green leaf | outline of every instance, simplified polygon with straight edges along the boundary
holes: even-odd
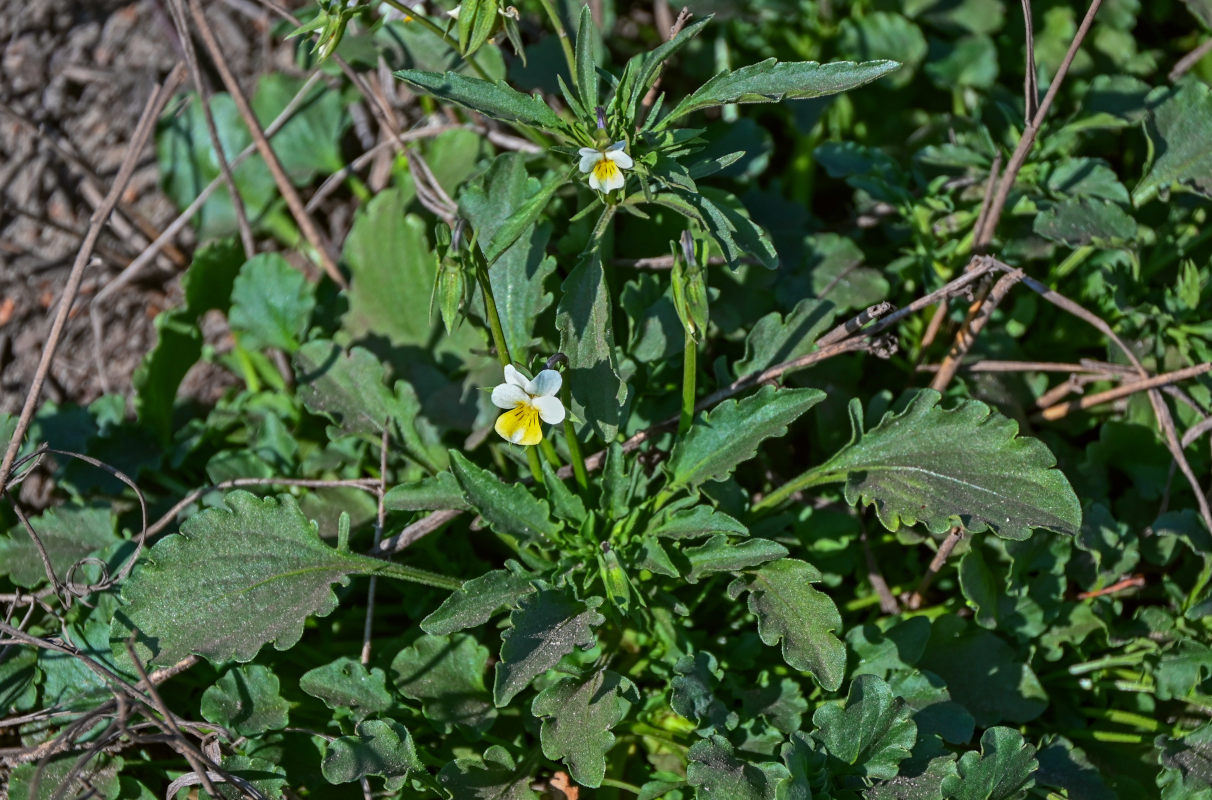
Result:
[[[560,332],[560,350],[569,358],[569,368],[563,375],[571,393],[574,415],[586,420],[589,426],[606,444],[614,440],[622,420],[622,408],[627,395],[627,387],[619,377],[615,354],[614,337],[611,319],[611,299],[601,262],[599,250],[595,249],[582,258],[564,281],[557,311],[556,325]]]
[[[831,302],[838,313],[853,309],[862,309],[887,298],[890,290],[888,281],[879,270],[863,266],[864,254],[852,240],[832,233],[821,233],[808,238],[805,243],[809,256],[807,267],[810,271],[811,291],[816,298]]]
[[[583,524],[589,513],[585,506],[584,501],[570,489],[567,483],[559,477],[555,469],[547,460],[543,460],[541,464],[543,472],[545,489],[553,510],[557,516],[576,527]]]
[[[1054,467],[1056,459],[1041,441],[1017,436],[1018,424],[978,401],[963,401],[952,410],[939,409],[940,394],[932,390],[921,390],[901,413],[888,412],[876,427],[863,433],[861,408],[856,400],[851,402],[850,410],[853,432],[851,441],[819,469],[819,482],[846,479],[845,498],[851,504],[875,505],[878,518],[890,530],[920,522],[937,534],[958,523],[975,533],[989,528],[1003,538],[1022,539],[1030,536],[1032,528],[1046,528],[1060,533],[1075,534],[1081,525],[1081,505],[1064,475]]]
[[[588,113],[593,113],[595,108],[599,104],[598,95],[597,54],[600,44],[596,26],[588,5],[582,7],[578,25],[575,53],[575,80],[578,97]]]
[[[512,570],[495,570],[467,581],[419,624],[423,631],[435,635],[445,635],[484,623],[500,610],[514,608],[519,600],[535,591],[533,583],[534,576],[521,572],[517,564],[509,564]]]
[[[772,541],[758,538],[748,539],[739,543],[730,543],[728,537],[722,534],[714,534],[701,545],[683,549],[682,554],[690,563],[690,569],[683,575],[688,583],[696,583],[704,576],[721,572],[734,572],[786,556],[788,552],[784,546]]]
[[[456,450],[450,450],[451,469],[463,492],[466,500],[490,525],[497,534],[518,538],[527,543],[549,544],[554,536],[558,536],[561,526],[553,517],[546,501],[538,499],[521,483],[505,483],[490,472],[475,465]]]
[[[32,708],[37,700],[37,689],[35,682],[39,677],[36,665],[38,658],[37,652],[31,648],[19,649],[13,648],[0,663],[0,714],[7,715],[14,711],[25,711]]]
[[[1119,247],[1130,243],[1135,239],[1137,228],[1135,220],[1116,203],[1098,198],[1080,197],[1049,205],[1034,218],[1033,231],[1044,238],[1071,247],[1080,247],[1093,244],[1104,247]]]
[[[675,677],[670,682],[670,707],[679,715],[699,724],[699,734],[705,734],[713,730],[720,732],[737,727],[738,715],[730,711],[714,692],[714,687],[724,678],[714,655],[706,651],[700,651],[691,656],[683,656],[674,666]]]
[[[284,792],[288,784],[286,768],[266,759],[234,754],[223,756],[219,763],[222,769],[246,781],[263,796],[268,800],[283,800],[286,796]],[[249,795],[232,784],[220,783],[215,786],[222,800],[242,800]]]
[[[772,646],[781,642],[781,652],[786,663],[795,669],[811,672],[825,690],[834,691],[839,687],[844,676],[847,650],[833,632],[841,629],[842,623],[839,613],[831,598],[809,585],[821,580],[821,573],[806,562],[786,558],[765,565],[752,572],[736,578],[728,587],[728,596],[735,600],[745,591],[749,591],[748,608],[758,619],[758,632],[763,643]]]
[[[948,798],[955,800],[1009,800],[1026,796],[1026,790],[1034,786],[1033,774],[1036,770],[1035,748],[1025,742],[1022,735],[1016,730],[1004,727],[993,727],[985,731],[981,738],[981,753],[967,752],[960,759],[957,766],[958,775],[943,780],[942,787]]]
[[[774,365],[797,358],[812,351],[816,341],[833,323],[836,309],[832,302],[805,297],[785,319],[777,312],[771,312],[757,321],[746,338],[745,357],[734,365],[734,374],[739,377],[758,372]]]
[[[734,269],[738,269],[746,258],[755,257],[767,268],[773,269],[778,266],[778,255],[766,231],[752,221],[748,214],[732,195],[708,188],[695,192],[675,188],[656,195],[653,201],[672,209],[700,225],[718,244],[727,263]]]
[[[784,765],[774,762],[752,763],[738,758],[732,745],[721,735],[713,735],[708,739],[698,742],[689,751],[689,763],[687,767],[687,781],[698,788],[696,796],[702,800],[775,800],[776,786],[791,775]]]
[[[100,555],[102,551],[122,541],[115,533],[116,519],[109,508],[64,506],[49,509],[43,514],[30,518],[29,523],[37,533],[56,576],[62,581],[69,577],[68,573],[72,566],[83,559]],[[12,582],[19,587],[30,588],[46,582],[47,577],[44,565],[32,538],[24,525],[16,525],[5,535],[0,537],[0,575],[7,574]],[[84,575],[78,571],[71,576],[74,582],[87,582]]]
[[[140,655],[158,665],[171,665],[194,652],[214,661],[250,661],[264,644],[272,642],[282,651],[298,642],[308,615],[325,616],[335,609],[338,601],[330,586],[334,583],[346,584],[348,575],[387,572],[388,562],[336,550],[324,544],[290,495],[261,499],[245,491],[232,491],[224,497],[226,508],[211,508],[196,514],[182,524],[180,535],[169,536],[157,542],[123,585],[122,595],[127,604],[117,615],[111,638],[118,653],[131,630],[137,629]]]
[[[900,762],[909,757],[917,739],[917,728],[904,701],[894,696],[887,683],[873,675],[860,675],[852,681],[844,706],[837,704],[821,705],[813,716],[813,722],[819,729],[819,736],[831,755],[850,767],[853,773],[870,778],[887,780],[897,776]]]
[[[233,287],[229,320],[233,333],[237,334],[242,345],[251,349],[275,347],[292,354],[298,349],[315,304],[315,288],[301,272],[276,253],[263,253],[252,258],[242,266]]]
[[[1179,771],[1182,776],[1182,784],[1191,789],[1212,787],[1212,724],[1206,724],[1183,736],[1174,738],[1164,735],[1158,736],[1154,743],[1158,750],[1158,762],[1163,767]]]
[[[393,487],[384,494],[384,507],[389,510],[437,510],[448,509],[467,510],[471,508],[464,498],[462,490],[453,474],[447,470],[434,475]]]
[[[467,0],[460,7],[460,11],[457,21],[457,27],[459,48],[464,56],[471,56],[488,41],[497,23],[499,5],[497,0]]]
[[[1183,0],[1183,1],[1192,14],[1207,28],[1212,29],[1212,0]]]
[[[342,151],[342,139],[351,122],[342,93],[321,84],[311,88],[291,116],[271,139],[272,148],[293,184],[301,186],[311,183],[317,175],[335,173],[346,164]],[[302,88],[307,79],[278,72],[272,72],[261,76],[251,102],[256,116],[263,126],[267,126],[282,112]]]
[[[539,796],[529,787],[533,780],[531,771],[520,768],[506,749],[498,745],[492,745],[484,754],[483,758],[473,757],[460,758],[445,765],[438,774],[437,780],[453,800],[536,800]]]
[[[637,119],[638,104],[655,82],[664,63],[675,55],[688,44],[710,21],[711,17],[705,17],[687,25],[675,36],[650,51],[633,56],[626,64],[612,103],[624,119],[631,120]],[[648,121],[656,122],[655,116]]]
[[[75,753],[19,765],[9,774],[7,784],[9,800],[56,800],[61,797],[76,797],[87,796],[113,800],[119,796],[119,775],[125,763],[122,758],[103,755],[86,758],[81,764],[79,755]],[[36,795],[32,793],[34,781],[38,783]]]
[[[356,346],[346,353],[330,340],[316,340],[306,344],[295,353],[294,364],[298,394],[309,411],[326,416],[345,432],[377,437],[387,424],[402,441],[407,454],[430,471],[439,472],[445,467],[445,452],[427,439],[418,428],[421,406],[415,390],[405,381],[395,381],[394,393],[385,386],[386,375],[382,362],[367,350]]]
[[[483,679],[491,653],[470,635],[458,633],[450,636],[422,636],[409,647],[398,652],[391,664],[395,686],[405,697],[421,702],[424,716],[444,733],[449,733],[455,724],[468,728],[477,738],[491,727],[498,715]]]
[[[267,731],[287,727],[289,704],[279,695],[280,683],[278,677],[266,666],[258,664],[229,668],[217,682],[206,689],[201,698],[200,711],[203,717],[211,722],[231,728],[243,736],[256,736]]]
[[[593,788],[600,787],[606,771],[606,754],[616,741],[611,729],[625,718],[632,705],[641,702],[638,690],[629,679],[608,670],[600,670],[582,678],[564,678],[538,694],[531,705],[532,715],[542,719],[541,740],[544,755],[551,760],[564,760],[574,781],[582,785]]]
[[[772,58],[734,71],[725,71],[712,78],[681,101],[659,122],[662,127],[694,111],[715,106],[737,103],[777,102],[786,99],[804,99],[825,96],[847,91],[871,82],[899,68],[899,62],[882,60],[863,62],[837,62],[822,64],[815,62],[779,62]]]
[[[1188,81],[1153,110],[1146,128],[1153,151],[1152,163],[1132,193],[1133,204],[1138,208],[1156,197],[1166,200],[1172,187],[1190,191],[1212,199],[1212,87],[1198,81]]]
[[[1063,736],[1042,747],[1037,754],[1039,769],[1035,776],[1037,786],[1067,791],[1069,797],[1079,800],[1116,800],[1117,795],[1109,788],[1100,769],[1089,760],[1084,752]]]
[[[325,779],[334,784],[349,783],[371,775],[381,776],[387,779],[388,790],[395,791],[402,787],[409,772],[424,769],[424,765],[418,756],[410,733],[404,725],[389,719],[383,720],[375,719],[361,722],[356,726],[356,735],[337,738],[327,743],[321,768]]]
[[[677,540],[693,538],[715,534],[725,534],[735,536],[747,536],[749,532],[747,527],[736,519],[704,503],[688,509],[683,509],[654,519],[647,531],[647,535]]]
[[[561,130],[563,126],[558,116],[539,97],[523,94],[513,89],[501,81],[493,82],[467,77],[450,71],[444,74],[408,69],[395,72],[395,76],[422,93],[463,106],[497,120],[531,126],[550,131]]]
[[[368,715],[384,712],[392,707],[392,698],[386,687],[386,676],[382,670],[376,667],[369,670],[357,660],[349,657],[341,657],[331,662],[306,672],[299,678],[299,688],[307,694],[320,699],[329,709],[349,708],[356,719],[360,720]]]
[[[606,620],[596,609],[602,599],[593,596],[583,603],[561,591],[541,590],[522,599],[510,616],[510,627],[502,633],[501,659],[496,666],[493,695],[496,707],[504,707],[535,678],[554,666],[577,647],[586,648],[593,646],[598,641],[592,629]]]
[[[943,781],[956,777],[956,757],[952,754],[932,758],[922,771],[912,774],[905,771],[892,780],[878,784],[864,796],[864,800],[948,800],[941,787]],[[1074,795],[1075,800],[1081,796]]]
[[[768,386],[739,401],[727,400],[697,418],[689,433],[678,441],[665,468],[669,479],[669,489],[693,488],[708,480],[724,481],[737,465],[756,455],[757,446],[767,438],[783,435],[788,425],[825,397],[825,393],[815,389],[779,389]]]

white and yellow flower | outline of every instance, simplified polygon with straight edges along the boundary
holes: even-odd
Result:
[[[590,188],[604,193],[624,187],[625,179],[622,170],[633,168],[634,164],[633,160],[625,151],[626,141],[618,141],[603,150],[585,147],[579,150],[580,159],[579,168],[582,173],[588,173]]]
[[[491,397],[493,404],[507,411],[498,417],[494,427],[497,433],[512,443],[529,446],[538,444],[544,438],[539,420],[554,425],[564,421],[565,409],[558,396],[562,383],[562,375],[555,370],[545,369],[539,372],[533,380],[529,380],[510,364],[504,367],[504,382],[493,389]]]

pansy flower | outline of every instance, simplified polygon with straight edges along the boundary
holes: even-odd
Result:
[[[604,193],[624,187],[625,179],[622,170],[633,168],[634,164],[633,160],[624,150],[627,142],[619,141],[602,150],[586,147],[579,149],[580,159],[579,168],[582,173],[588,173],[590,188]]]
[[[562,375],[555,370],[543,369],[530,381],[511,365],[505,365],[504,370],[504,382],[493,389],[491,397],[493,404],[507,411],[499,416],[495,424],[496,432],[511,443],[529,446],[537,444],[544,438],[540,421],[553,425],[561,423],[565,417],[565,409],[558,396],[562,383]]]

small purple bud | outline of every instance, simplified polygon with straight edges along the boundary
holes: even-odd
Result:
[[[605,109],[601,106],[597,106],[595,109],[597,121],[597,127],[603,130],[606,128]]]

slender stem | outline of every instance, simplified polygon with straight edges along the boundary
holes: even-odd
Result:
[[[499,362],[504,366],[512,365],[512,359],[504,333],[495,301],[486,263],[481,252],[478,251],[478,245],[474,245],[475,251],[471,256],[475,264],[476,274],[484,301],[486,314]]]
[[[576,76],[575,57],[568,33],[558,13],[551,0],[539,0],[558,35],[568,67],[570,76]]]
[[[641,787],[620,780],[609,778],[602,778],[601,785],[621,789],[637,796],[642,793]]]
[[[678,436],[685,435],[690,429],[695,410],[696,383],[697,369],[697,345],[692,335],[687,331],[685,335],[683,384],[682,389],[682,401],[681,414],[678,426]]]
[[[578,486],[583,490],[588,489],[588,480],[586,466],[574,426],[571,420],[566,417],[564,424],[564,429],[569,451],[572,468]],[[567,407],[567,397],[565,401]]]
[[[540,443],[540,447],[543,455],[553,468],[558,469],[563,465],[549,439],[545,437]]]
[[[776,507],[796,493],[812,486],[843,480],[844,475],[839,475],[824,469],[824,465],[807,470],[796,478],[780,487],[762,498],[752,506],[752,511],[757,512]]]
[[[411,21],[416,22],[439,37],[456,52],[459,52],[464,61],[473,69],[479,77],[487,81],[492,80],[488,74],[478,63],[474,56],[461,53],[457,41],[438,25],[424,15],[419,13],[414,9],[408,7],[396,0],[385,0],[387,4],[406,15]]]
[[[536,485],[541,486],[545,485],[544,477],[542,471],[538,453],[535,447],[529,446],[525,448],[529,467],[531,473]]]
[[[464,581],[458,578],[428,571],[391,562],[383,562],[383,566],[375,573],[384,577],[389,577],[438,588],[453,590],[461,588]]]

